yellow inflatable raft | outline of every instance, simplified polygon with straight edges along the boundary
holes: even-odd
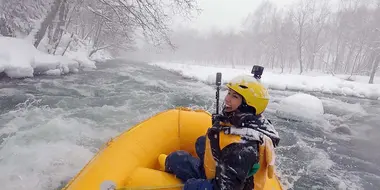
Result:
[[[176,150],[185,150],[196,156],[194,143],[198,137],[205,134],[207,130],[211,125],[211,116],[208,112],[201,110],[192,110],[185,108],[178,108],[162,112],[138,124],[115,138],[110,140],[106,144],[89,162],[63,189],[66,190],[91,190],[114,189],[127,189],[131,190],[138,189],[164,189],[181,190],[181,181],[172,175],[159,170],[160,166],[158,160],[159,154],[168,154]],[[278,190],[282,189],[277,177],[267,180],[264,190]],[[115,188],[108,188],[113,185]]]

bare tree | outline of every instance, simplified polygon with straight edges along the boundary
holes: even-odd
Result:
[[[40,28],[36,34],[35,37],[34,46],[37,48],[44,36],[48,27],[52,25],[54,19],[58,12],[62,0],[54,0],[54,2],[51,8],[51,9],[41,24]]]
[[[304,47],[307,39],[308,37],[306,31],[309,26],[309,23],[314,10],[312,9],[313,1],[314,0],[301,0],[295,9],[290,12],[291,16],[296,24],[295,40],[297,44],[298,59],[299,61],[300,74],[304,73],[303,72]]]
[[[379,24],[378,19],[380,16],[380,0],[378,0],[377,5],[375,12],[372,17],[372,22],[370,22],[374,25],[374,29],[372,31],[372,36],[374,40],[373,40],[371,44],[372,44],[373,51],[375,55],[375,57],[374,61],[372,65],[369,82],[371,84],[373,84],[375,75],[378,69],[379,69],[380,59],[380,22]]]
[[[325,0],[320,0],[322,1],[313,1],[311,4],[312,13],[310,21],[310,26],[307,30],[308,36],[310,36],[306,41],[306,51],[308,54],[309,59],[308,60],[307,69],[313,70],[315,66],[315,60],[317,56],[318,52],[319,54],[321,50],[322,49],[326,42],[321,39],[321,36],[324,31],[326,25],[328,21],[329,16],[331,12],[330,7],[329,1]]]

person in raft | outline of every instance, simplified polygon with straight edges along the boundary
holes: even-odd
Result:
[[[278,144],[280,140],[277,132],[269,120],[265,118],[262,114],[268,105],[269,97],[267,90],[258,80],[251,76],[238,76],[230,81],[227,85],[229,93],[225,96],[222,114],[218,115],[213,115],[213,126],[209,128],[206,135],[198,138],[195,144],[196,152],[199,158],[193,157],[190,153],[180,150],[166,155],[159,155],[160,164],[164,171],[173,174],[184,182],[183,190],[259,190],[264,188],[267,177],[272,178],[274,174],[274,162],[275,156],[274,149]]]

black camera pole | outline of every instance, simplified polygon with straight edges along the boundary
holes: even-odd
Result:
[[[219,94],[221,83],[221,79],[222,75],[219,71],[216,75],[216,86],[217,84],[216,93],[216,114],[219,114]]]

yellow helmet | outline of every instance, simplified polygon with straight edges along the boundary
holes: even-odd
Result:
[[[247,105],[253,107],[256,111],[256,115],[258,115],[262,113],[266,108],[269,102],[269,95],[267,89],[256,79],[252,76],[246,75],[242,75],[234,78],[226,85],[229,88],[235,91],[239,94],[244,98]]]

